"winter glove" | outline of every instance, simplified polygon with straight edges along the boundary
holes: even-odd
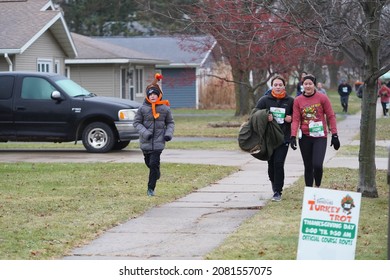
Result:
[[[165,137],[164,135],[164,140],[168,142],[169,141],[173,138],[172,137],[167,135]]]
[[[293,135],[290,139],[290,144],[292,149],[295,150],[297,149],[297,144],[295,135],[294,137]]]
[[[151,134],[146,136],[146,140],[148,140],[148,141],[152,139],[153,135],[154,134]]]
[[[338,138],[338,135],[336,134],[332,134],[331,143],[330,147],[331,146],[333,146],[335,150],[338,150],[340,147],[340,142]]]

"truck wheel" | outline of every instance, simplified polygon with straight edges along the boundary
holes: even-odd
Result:
[[[113,149],[114,150],[121,150],[125,148],[129,145],[130,141],[119,141],[115,143]]]
[[[88,152],[97,153],[104,153],[110,151],[113,147],[116,142],[116,138],[114,133],[111,127],[104,123],[100,122],[97,122],[87,125],[82,134],[82,141],[84,146]]]

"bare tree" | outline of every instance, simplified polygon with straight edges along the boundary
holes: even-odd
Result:
[[[359,182],[356,190],[366,197],[378,197],[375,178],[376,174],[375,155],[375,138],[376,116],[377,92],[378,78],[385,73],[390,70],[390,34],[389,30],[390,10],[390,0],[384,0],[298,0],[281,0],[269,10],[300,30],[305,36],[318,40],[318,43],[333,49],[340,50],[358,65],[362,66],[363,77],[366,89],[362,99],[362,108],[360,135],[359,168]]]
[[[196,25],[203,32],[213,35],[222,46],[224,55],[228,57],[233,69],[233,76],[237,86],[236,94],[239,108],[238,114],[246,113],[251,104],[246,103],[254,95],[250,92],[249,73],[258,71],[264,75],[264,69],[272,70],[280,63],[270,63],[266,64],[267,58],[278,56],[287,57],[297,57],[293,52],[304,45],[307,57],[323,55],[323,47],[327,47],[329,51],[335,53],[341,52],[357,65],[362,68],[363,80],[366,86],[366,90],[362,100],[359,161],[359,182],[356,190],[366,197],[379,197],[376,186],[375,143],[376,111],[378,78],[390,69],[390,4],[390,0],[278,0],[272,1],[262,0],[240,1],[235,0],[213,1],[204,0],[191,2],[192,9],[186,9],[190,24]],[[276,52],[276,45],[290,41],[290,48],[284,48],[284,52]],[[292,38],[300,38],[296,42]],[[296,63],[297,69],[300,64]]]
[[[188,20],[189,24],[194,25],[203,32],[213,36],[222,50],[223,55],[228,61],[232,70],[232,80],[225,77],[218,77],[235,84],[236,108],[236,115],[242,115],[249,114],[255,103],[255,93],[257,89],[266,83],[269,78],[275,71],[284,72],[281,66],[288,64],[288,58],[278,63],[275,60],[271,63],[272,50],[275,46],[277,40],[268,36],[272,33],[282,32],[276,28],[276,24],[272,25],[272,20],[269,13],[264,13],[263,9],[254,1],[206,1],[194,3],[184,8],[189,16]],[[275,56],[278,51],[275,49]],[[268,32],[263,31],[267,29]]]
[[[183,5],[176,7],[182,11],[190,28],[199,30],[214,37],[222,51],[223,55],[228,61],[232,70],[232,79],[225,77],[218,78],[235,84],[236,105],[236,116],[247,115],[254,106],[256,99],[263,94],[267,81],[276,73],[288,76],[292,73],[302,70],[300,65],[305,65],[309,61],[319,64],[322,56],[318,56],[318,51],[327,51],[320,46],[316,48],[316,56],[311,56],[309,51],[315,43],[313,39],[301,36],[300,31],[286,22],[273,15],[264,7],[276,2],[275,0],[262,1],[254,0],[249,1],[223,0],[206,0],[202,1],[194,1],[189,5]]]

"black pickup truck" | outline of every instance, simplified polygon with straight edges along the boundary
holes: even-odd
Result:
[[[141,103],[123,99],[97,96],[66,77],[55,74],[32,72],[0,72],[0,142],[14,141],[37,142],[69,142],[81,140],[87,152],[102,153],[126,148],[131,140],[139,139],[139,134],[133,126],[133,119]]]

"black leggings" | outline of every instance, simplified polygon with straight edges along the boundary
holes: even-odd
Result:
[[[144,156],[144,161],[146,165],[149,169],[149,173],[148,188],[149,189],[154,191],[155,189],[157,180],[160,178],[160,156],[162,152],[163,151],[145,151],[143,152]]]
[[[280,194],[282,194],[284,183],[285,176],[284,167],[285,161],[287,154],[289,146],[289,144],[288,143],[284,143],[275,149],[271,157],[268,161],[268,172],[269,180],[271,181],[272,185],[273,192],[277,192]]]
[[[383,116],[387,116],[387,114],[389,111],[389,109],[387,109],[387,103],[383,102],[381,102],[382,107],[383,111]]]
[[[315,182],[315,186],[317,187],[321,186],[321,184],[323,173],[323,164],[325,156],[326,149],[327,143],[327,138],[323,137],[313,137],[302,135],[302,137],[299,141],[299,145],[302,157],[304,164],[304,177],[306,186],[313,187],[313,177]]]
[[[349,96],[341,96],[340,99],[341,104],[343,108],[343,112],[347,112],[348,110],[348,104]]]

